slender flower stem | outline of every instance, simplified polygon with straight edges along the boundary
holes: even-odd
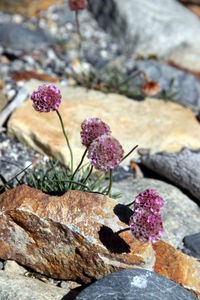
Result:
[[[76,173],[77,173],[81,166],[83,162],[88,150],[86,149],[88,148],[86,148],[83,154],[80,162],[74,172],[71,178],[71,180],[72,182]],[[69,189],[71,186],[70,184]]]
[[[122,159],[120,163],[128,157],[138,146],[137,144],[136,146],[129,151]]]
[[[56,112],[59,118],[61,125],[63,133],[67,143],[68,148],[70,153],[71,161],[71,173],[73,173],[73,155],[72,151],[67,135],[65,130],[63,121],[61,116],[58,110],[56,110]]]
[[[132,203],[126,204],[124,205],[128,207],[134,204],[135,200],[131,202]]]
[[[93,165],[92,165],[88,174],[84,181],[81,183],[85,184],[92,173],[93,169]]]
[[[116,234],[119,234],[123,232],[131,230],[130,229],[130,227],[128,227],[123,229],[122,229],[116,232]]]
[[[81,57],[82,42],[82,37],[80,29],[80,25],[79,21],[78,10],[76,10],[75,13],[75,18],[77,31],[79,38],[79,60]]]
[[[110,180],[108,188],[106,195],[109,195],[110,197],[110,193],[111,191],[113,178],[112,177],[112,169],[110,169]]]

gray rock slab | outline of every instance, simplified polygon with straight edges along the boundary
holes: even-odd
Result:
[[[11,272],[0,271],[0,299],[3,300],[60,300],[65,298],[62,298],[68,294],[69,290],[56,287],[50,284],[46,284],[38,280],[33,278],[29,278],[24,276],[10,273]]]
[[[164,234],[161,239],[177,248],[183,249],[183,245],[182,240],[187,235],[198,233],[200,230],[200,209],[197,204],[193,202],[190,198],[177,188],[171,185],[161,181],[152,179],[145,178],[141,179],[134,179],[130,177],[127,179],[113,184],[113,192],[121,192],[122,197],[116,200],[120,203],[125,204],[130,203],[135,200],[135,197],[140,193],[147,189],[155,189],[160,196],[163,197],[166,202],[165,206],[162,212],[164,230]]]
[[[102,6],[102,1],[97,1],[89,0],[89,8],[95,16],[100,25],[114,36],[121,40],[121,41],[127,49],[130,44],[131,50],[135,54],[141,54],[146,55],[154,53],[160,56],[165,56],[178,47],[189,46],[198,50],[200,41],[200,23],[197,17],[190,11],[175,0],[170,0],[163,2],[163,0],[104,0]]]
[[[149,299],[158,300],[193,300],[197,299],[195,296],[180,286],[162,276],[157,275],[156,273],[145,270],[137,269],[130,269],[123,271],[114,273],[103,278],[84,290],[77,298],[77,300],[116,300],[151,300]]]
[[[161,175],[167,178],[174,183],[183,188],[187,190],[200,201],[200,151],[192,151],[186,148],[181,151],[177,153],[168,154],[166,152],[149,155],[143,155],[141,158],[142,163],[147,167]]]
[[[180,104],[190,108],[196,111],[200,110],[200,82],[192,75],[186,72],[184,72],[159,61],[151,60],[146,60],[142,61],[136,62],[136,66],[138,70],[142,70],[145,71],[151,81],[152,80],[158,82],[160,89],[160,98],[176,102]]]
[[[37,29],[38,30],[32,30],[28,28],[21,24],[3,23],[5,24],[0,24],[0,36],[1,46],[6,47],[4,48],[19,51],[30,51],[42,49],[49,46],[49,45],[53,44],[53,39],[48,35],[41,30]]]
[[[184,249],[186,253],[195,257],[199,259],[200,261],[200,232],[198,233],[184,237],[183,241],[184,245]]]

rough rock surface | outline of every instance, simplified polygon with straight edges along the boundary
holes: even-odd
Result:
[[[184,188],[190,192],[194,196],[200,201],[200,151],[192,151],[186,148],[178,153],[161,153],[150,155],[143,155],[141,158],[143,164],[147,167],[161,175],[167,178],[171,181]]]
[[[4,271],[0,271],[0,299],[3,300],[14,300],[12,299],[19,300],[59,300],[64,299],[64,296],[68,294],[69,290],[56,287],[50,284],[43,283],[43,282],[33,278],[29,278],[22,275],[17,275],[19,274]]]
[[[80,141],[80,127],[83,120],[87,117],[99,117],[109,124],[113,134],[120,142],[123,146],[125,153],[138,143],[141,148],[150,148],[153,153],[160,151],[164,151],[173,152],[178,151],[184,146],[194,149],[200,148],[200,127],[198,122],[193,114],[190,110],[171,102],[159,101],[152,99],[148,99],[142,102],[133,101],[123,96],[115,94],[106,95],[103,93],[92,90],[88,91],[82,88],[67,87],[56,85],[60,89],[63,96],[62,103],[59,110],[62,116],[74,154],[75,163],[76,165],[79,161],[84,149]],[[67,165],[69,154],[56,113],[39,113],[34,111],[30,99],[14,112],[8,123],[8,132],[11,136],[15,136],[22,142],[24,142],[36,150],[55,157],[63,162]],[[32,81],[27,86],[31,94],[34,88],[42,82]],[[137,157],[136,150],[131,157]],[[127,164],[127,160],[122,163]]]
[[[36,271],[56,279],[74,280],[87,283],[118,270],[133,267],[140,267],[151,270],[176,282],[200,296],[200,263],[194,259],[178,251],[168,244],[161,241],[154,244],[140,242],[134,239],[130,231],[124,231],[117,234],[119,230],[127,227],[128,220],[132,211],[124,205],[117,204],[114,200],[100,195],[84,193],[77,191],[71,191],[60,197],[48,196],[37,190],[32,189],[26,186],[21,186],[4,193],[1,197],[0,207],[1,211],[0,225],[1,229],[0,236],[0,254],[2,259],[13,259],[26,266]]]
[[[48,35],[40,29],[34,30],[29,29],[28,27],[22,24],[4,23],[6,24],[0,24],[0,34],[1,46],[5,47],[8,51],[10,49],[20,51],[29,51],[43,49],[43,48],[53,44],[53,38]]]
[[[188,235],[194,234],[200,231],[200,209],[197,204],[193,202],[190,198],[177,188],[171,185],[161,181],[147,178],[139,179],[140,180],[129,177],[130,178],[113,184],[113,191],[120,192],[122,193],[122,197],[118,201],[124,204],[127,204],[132,202],[138,194],[149,188],[155,189],[158,193],[166,202],[165,206],[162,212],[164,228],[164,234],[162,238],[165,242],[169,243],[176,248],[183,248],[183,244],[182,241],[185,236]]]
[[[163,0],[127,0],[123,1],[119,0],[104,0],[104,5],[99,1],[89,0],[90,9],[94,14],[100,25],[105,29],[117,37],[124,38],[126,43],[124,44],[127,48],[127,41],[131,42],[134,47],[130,49],[136,54],[148,55],[153,53],[159,56],[165,56],[178,47],[183,48],[188,45],[198,50],[200,41],[200,22],[196,16],[175,0],[169,0],[163,5]]]
[[[33,16],[41,10],[46,8],[55,3],[60,3],[60,1],[58,0],[35,0],[31,1],[27,0],[1,0],[0,5],[0,10],[3,11],[11,13],[16,13],[26,16],[24,17],[29,17]]]
[[[82,193],[77,191],[70,191],[63,196],[59,197],[51,197],[39,191],[24,186],[20,186],[1,196],[1,204],[0,202],[1,216],[0,226],[2,229],[0,235],[0,256],[4,259],[14,259],[20,263],[48,276],[56,279],[71,280],[88,283],[93,279],[97,279],[114,271],[136,265],[143,265],[147,267],[152,267],[154,259],[153,249],[150,244],[136,242],[131,245],[124,241],[123,238],[114,233],[128,226],[120,221],[117,215],[113,213],[113,210],[118,208],[116,202],[103,196],[95,194]],[[121,208],[116,212],[121,214]],[[132,213],[129,209],[126,213]]]
[[[125,270],[109,275],[93,284],[89,287],[84,290],[77,298],[77,300],[108,300],[106,299],[113,300],[117,299],[130,300],[148,300],[152,299],[173,300],[193,300],[197,299],[196,297],[178,285],[162,276],[157,275],[156,273],[145,270],[139,269],[128,269],[130,270]]]

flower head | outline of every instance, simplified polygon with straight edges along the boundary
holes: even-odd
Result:
[[[68,0],[68,3],[70,10],[75,11],[82,10],[87,8],[87,4],[86,0]]]
[[[42,86],[40,86],[35,89],[31,96],[31,100],[33,101],[33,106],[36,111],[42,112],[46,112],[55,111],[58,109],[61,102],[61,93],[59,89],[57,88],[52,84],[45,84]]]
[[[88,149],[88,157],[91,161],[92,165],[97,169],[106,173],[107,171],[115,168],[120,162],[123,156],[124,152],[118,140],[109,135],[104,135],[100,136],[93,141],[90,145]]]
[[[159,196],[155,190],[151,189],[147,189],[147,190],[141,193],[137,196],[136,197],[134,204],[134,210],[136,210],[140,207],[150,211],[155,214],[158,214],[163,207],[165,202],[164,203],[164,199]]]
[[[158,241],[161,237],[163,233],[163,229],[162,218],[160,214],[154,214],[152,213],[148,210],[141,208],[137,208],[139,209],[135,210],[131,218],[130,219],[130,227],[131,231],[135,238],[136,238],[141,241],[146,242],[150,241],[153,242]]]
[[[105,134],[110,135],[111,132],[109,126],[100,119],[98,118],[86,118],[83,122],[81,126],[82,131],[81,132],[81,138],[82,144],[86,146],[87,147],[89,147],[92,142],[98,137]]]
[[[154,96],[159,93],[160,89],[160,88],[157,82],[153,81],[149,81],[145,82],[143,85],[142,83],[141,89],[144,94],[148,96]]]

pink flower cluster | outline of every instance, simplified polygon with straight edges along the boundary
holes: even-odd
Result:
[[[150,241],[154,242],[159,240],[163,233],[163,228],[162,219],[160,211],[164,206],[165,202],[153,189],[149,189],[138,195],[134,203],[134,212],[130,219],[130,228],[134,236],[141,241],[145,242]]]
[[[93,141],[88,149],[88,157],[91,161],[92,165],[97,169],[106,173],[110,170],[114,169],[120,162],[123,156],[124,151],[123,151],[122,147],[118,141],[118,140],[111,136],[105,134],[100,136]]]
[[[59,89],[57,88],[52,84],[45,84],[42,86],[38,86],[34,91],[31,96],[31,100],[33,101],[33,106],[36,111],[43,112],[47,112],[54,111],[58,110],[59,107],[61,102],[61,93]]]
[[[81,132],[81,138],[82,144],[86,146],[88,148],[93,141],[98,137],[105,134],[110,135],[111,132],[109,126],[100,119],[98,118],[86,118],[83,122],[81,126],[82,131]]]
[[[92,165],[97,169],[106,173],[106,172],[115,168],[120,162],[123,156],[124,151],[123,151],[122,147],[118,141],[118,140],[111,136],[111,132],[109,126],[100,119],[98,118],[88,118],[82,122],[81,129],[82,127],[81,136],[82,144],[88,148],[88,157],[90,160]]]
[[[68,0],[68,3],[70,10],[75,11],[82,10],[87,8],[87,4],[86,0]]]

